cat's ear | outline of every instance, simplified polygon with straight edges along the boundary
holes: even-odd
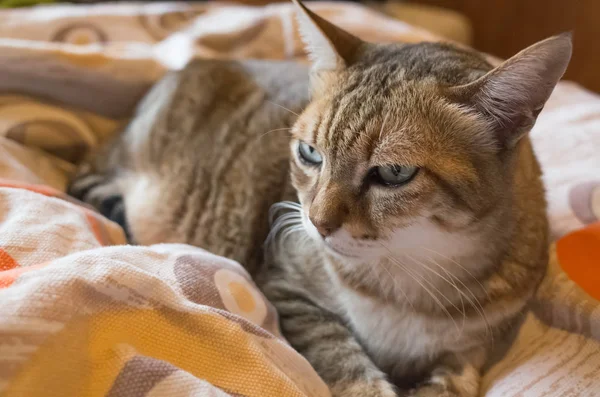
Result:
[[[543,108],[555,86],[563,75],[568,65],[572,51],[572,39],[570,33],[565,33],[539,42],[527,48],[503,63],[476,81],[463,86],[453,87],[447,91],[450,98],[477,111],[489,120],[500,143],[504,147],[512,147],[533,127],[539,113]]]
[[[334,25],[316,14],[310,10],[299,0],[293,0],[298,9],[298,21],[301,35],[312,63],[311,78],[311,91],[319,91],[327,78],[326,74],[342,70],[352,62],[361,46],[364,42],[342,29]]]

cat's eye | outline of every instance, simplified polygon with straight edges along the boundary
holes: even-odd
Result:
[[[319,165],[323,162],[322,157],[318,151],[313,147],[303,142],[299,142],[298,150],[301,160],[310,165]]]
[[[418,167],[413,166],[393,165],[388,166],[380,166],[373,169],[373,176],[375,181],[381,184],[389,186],[398,186],[409,182],[416,174],[418,170]]]

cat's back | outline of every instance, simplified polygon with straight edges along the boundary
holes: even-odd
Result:
[[[295,120],[297,111],[302,109],[307,100],[307,70],[303,65],[292,62],[249,60],[242,61],[197,59],[190,62],[183,70],[167,74],[142,100],[129,130],[145,129],[146,144],[151,146],[139,151],[140,156],[150,157],[147,165],[152,168],[158,160],[169,164],[175,158],[181,158],[199,149],[194,144],[201,141],[204,149],[211,143],[228,144],[236,140],[244,141],[248,138],[258,137],[267,132],[264,128]],[[277,140],[267,134],[260,138],[260,145],[268,145]],[[153,125],[136,126],[144,121],[152,121]],[[230,148],[220,146],[219,151]]]
[[[165,76],[140,104],[137,114],[124,135],[126,165],[121,182],[126,200],[127,219],[136,242],[143,244],[166,242],[188,243],[237,260],[251,268],[255,265],[268,230],[268,209],[275,202],[281,200],[288,181],[289,129],[308,100],[308,73],[304,66],[292,62],[258,61],[194,60],[183,70]]]

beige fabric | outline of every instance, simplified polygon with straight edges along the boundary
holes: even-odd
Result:
[[[399,20],[427,30],[439,36],[447,39],[467,46],[472,44],[473,35],[471,23],[467,17],[453,10],[421,4],[418,4],[395,0],[389,0],[383,3],[377,2],[367,2],[373,7],[380,10],[386,14]]]
[[[514,343],[503,360],[489,371],[484,378],[482,393],[487,397],[526,396],[536,397],[589,396],[600,396],[600,382],[597,377],[600,372],[600,346],[597,341],[578,335],[547,326],[529,314]]]
[[[68,201],[58,192],[45,187],[4,182],[0,184],[0,323],[0,395],[20,397],[35,396],[194,396],[205,395],[263,397],[298,396],[328,397],[328,390],[307,362],[280,338],[275,311],[258,290],[240,265],[193,247],[181,245],[161,245],[149,247],[124,246],[125,238],[121,228],[88,209]]]
[[[116,132],[144,91],[169,68],[178,69],[193,56],[224,57],[249,57],[305,60],[290,4],[260,8],[199,4],[171,4],[139,5],[59,6],[0,12],[0,93],[0,145],[0,177],[9,179],[0,184],[0,287],[0,394],[12,396],[180,395],[313,396],[328,395],[322,383],[303,359],[278,339],[273,312],[238,265],[191,247],[175,245],[151,247],[101,246],[123,243],[122,233],[115,225],[81,207],[59,199],[61,193],[47,189],[47,185],[63,191],[73,164],[86,151]],[[597,300],[589,296],[563,272],[553,246],[553,264],[533,309],[508,353],[485,377],[483,393],[490,396],[600,396],[600,349],[600,310]],[[573,84],[561,83],[531,134],[545,171],[553,235],[557,237],[600,219],[600,133],[600,99]],[[432,35],[355,5],[323,3],[312,6],[317,12],[366,39],[376,41],[415,41],[436,39]]]

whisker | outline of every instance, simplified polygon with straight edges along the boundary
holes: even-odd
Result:
[[[265,246],[271,246],[277,237],[281,232],[281,238],[278,242],[283,242],[292,234],[304,229],[302,222],[303,213],[301,205],[298,203],[290,201],[284,201],[273,204],[271,207],[268,215],[271,228],[265,241]],[[288,211],[280,215],[278,214],[283,211]]]
[[[453,317],[446,307],[442,303],[439,298],[434,295],[424,284],[417,279],[417,277],[409,271],[408,267],[405,266],[396,259],[390,256],[386,256],[390,261],[406,273],[426,291],[436,303],[444,312],[448,317],[454,324],[458,332],[459,330],[458,325]],[[392,251],[386,246],[382,243],[380,243],[391,255]],[[424,279],[422,280],[429,281]]]
[[[271,207],[278,207],[292,209],[300,210],[302,208],[301,204],[298,203],[293,201],[283,201],[276,203]]]
[[[288,212],[284,214],[279,216],[277,219],[279,220],[294,219],[300,219],[302,218],[302,214],[299,212]]]
[[[300,215],[296,213],[287,213],[285,214],[280,216],[276,218],[275,222],[273,224],[273,228],[277,227],[278,224],[281,224],[289,221],[292,220],[298,221],[299,224],[301,221],[301,215]]]
[[[367,267],[369,273],[377,279],[380,290],[382,291],[384,290],[384,286],[378,273],[371,268],[372,267]]]
[[[299,114],[284,106],[276,103],[272,101],[268,100],[266,100],[272,104],[277,106],[299,117]]]
[[[412,302],[408,297],[408,296],[402,288],[398,285],[397,281],[393,276],[391,272],[385,267],[384,263],[381,267],[387,272],[390,277],[391,280],[393,280],[394,286],[396,288],[400,291],[414,312],[416,312],[416,310]],[[369,269],[371,269],[370,266]]]
[[[272,241],[284,228],[297,225],[301,225],[301,220],[294,218],[284,218],[285,215],[277,219],[270,231],[267,237],[267,242]]]
[[[475,281],[476,281],[481,288],[483,292],[487,295],[488,299],[490,298],[489,294],[487,290],[477,277],[474,276],[470,271],[455,260],[441,253],[423,246],[421,248],[425,249],[450,261],[457,266],[473,279]]]
[[[416,282],[420,285],[423,290],[429,294],[429,295],[434,301],[438,306],[454,324],[457,331],[461,330],[451,314],[448,310],[442,303],[437,296],[418,279],[415,274],[408,270],[407,266],[404,266],[394,258],[388,256],[387,258],[395,265],[405,272],[407,274]]]
[[[450,277],[457,281],[470,295],[470,296],[456,286],[455,282],[454,285],[458,292],[466,298],[468,302],[476,311],[482,318],[486,325],[486,333],[491,337],[493,345],[493,334],[491,330],[491,326],[487,317],[484,310],[483,306],[480,301],[477,297],[465,283],[457,277],[445,269],[432,258],[428,256],[428,260],[433,264],[437,266],[441,269]]]
[[[291,130],[293,128],[289,127],[284,127],[282,128],[278,128],[270,130],[258,136],[256,139],[261,139],[268,134],[273,132],[286,130],[287,131]]]
[[[475,300],[478,306],[481,310],[483,313],[483,307],[481,303],[477,297],[472,291],[462,280],[445,269],[432,258],[428,257],[429,261],[437,266],[441,269],[448,275],[458,282],[465,289],[469,292],[470,296],[470,297],[465,295],[465,298],[471,300],[471,298]],[[459,292],[463,293],[463,290]]]
[[[290,235],[299,231],[301,231],[305,228],[301,225],[293,225],[282,232],[281,236],[281,240],[283,241],[287,239]]]
[[[457,305],[453,302],[444,294],[432,283],[430,281],[423,277],[422,279],[425,281],[435,290],[453,307],[458,311],[461,312]],[[418,263],[425,268],[430,271],[443,278],[443,277],[422,263],[409,255],[406,254],[407,257],[412,260]]]
[[[432,269],[424,263],[413,258],[409,256],[412,260],[417,262],[421,264],[424,268],[440,278],[446,282],[459,292],[459,296],[461,303],[461,308],[462,308],[461,312],[463,316],[462,320],[461,329],[459,337],[462,335],[466,321],[466,311],[463,296],[464,293],[461,291],[453,280],[453,276],[449,273],[439,264],[435,263],[449,278],[449,279],[443,276],[439,273]]]
[[[273,226],[275,219],[280,211],[286,210],[290,210],[293,212],[289,212],[301,216],[302,212],[302,208],[301,208],[300,204],[295,203],[290,201],[282,201],[284,202],[279,202],[272,205],[269,210],[268,214],[269,224]]]
[[[299,225],[301,224],[301,220],[294,217],[287,217],[281,216],[283,217],[278,218],[273,228],[274,229],[280,229],[284,227],[288,227],[289,226],[298,224]]]

